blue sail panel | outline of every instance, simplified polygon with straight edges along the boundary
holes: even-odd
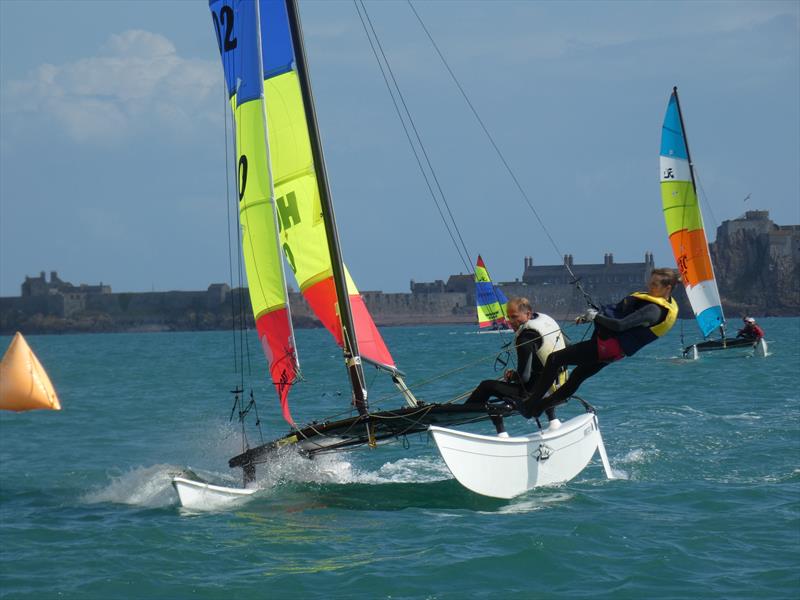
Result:
[[[209,4],[222,60],[227,90],[230,97],[236,96],[237,106],[260,97],[262,88],[261,76],[258,61],[255,12],[256,4],[251,0],[210,0]],[[294,56],[288,22],[287,9],[284,0],[259,0],[259,9],[262,34],[265,42],[262,46],[262,57],[265,79],[292,70]]]
[[[696,319],[703,335],[705,337],[723,325],[724,319],[721,306],[713,306],[708,308],[696,315]]]
[[[660,155],[665,157],[682,158],[688,160],[688,155],[684,132],[682,127],[675,94],[673,93],[670,98],[662,128],[661,144]]]
[[[501,290],[495,285],[494,288],[494,294],[501,306],[505,306],[508,302],[507,298]]]

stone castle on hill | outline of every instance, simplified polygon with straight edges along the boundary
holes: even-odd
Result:
[[[236,306],[243,306],[252,327],[252,315],[246,290],[232,289],[226,284],[211,284],[206,291],[114,293],[109,285],[74,285],[61,279],[54,270],[47,281],[44,271],[37,277],[25,277],[19,297],[0,298],[0,333],[9,334],[18,330],[24,333],[128,331],[206,330],[231,328]],[[740,218],[724,222],[717,230],[717,238],[710,248],[723,303],[730,319],[745,313],[757,315],[800,315],[800,225],[779,226],[770,221],[768,211],[750,211]],[[653,253],[645,252],[643,262],[617,263],[609,252],[600,264],[575,264],[572,255],[564,255],[564,265],[536,265],[531,257],[525,257],[521,277],[512,282],[497,282],[507,296],[527,296],[537,308],[559,319],[569,319],[586,307],[585,301],[565,266],[569,265],[585,292],[598,304],[613,302],[633,290],[643,289],[655,264]],[[377,325],[472,323],[476,321],[473,274],[459,274],[431,282],[410,282],[410,293],[361,292]],[[321,326],[299,293],[289,292],[296,327]],[[691,318],[691,313],[682,286],[676,293],[682,317]]]

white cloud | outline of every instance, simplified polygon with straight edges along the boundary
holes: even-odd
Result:
[[[210,61],[193,60],[181,57],[172,43],[164,36],[140,30],[131,30],[110,36],[99,55],[59,65],[45,64],[39,66],[24,79],[10,82],[4,94],[3,109],[9,115],[25,113],[28,120],[38,116],[49,118],[74,141],[107,143],[154,126],[175,130],[183,130],[196,126],[198,118],[205,121],[211,108],[208,104],[210,92],[221,85],[218,66]]]

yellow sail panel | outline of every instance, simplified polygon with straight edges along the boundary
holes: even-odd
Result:
[[[268,129],[275,200],[281,234],[281,243],[288,262],[310,307],[341,346],[342,332],[333,278],[333,273],[317,178],[298,74],[293,70],[264,79],[264,92],[268,121]],[[345,266],[346,284],[360,352],[364,357],[380,364],[393,366],[394,362]]]
[[[269,172],[264,167],[267,163],[267,153],[263,122],[264,117],[260,101],[251,101],[234,108],[235,115],[238,162],[238,187],[240,198],[239,204],[243,251],[253,312],[256,318],[264,313],[285,307],[285,295],[282,271],[279,266],[282,260],[276,241],[277,231],[271,199]],[[265,264],[271,268],[262,268]]]
[[[288,261],[297,279],[301,291],[330,276],[332,271],[316,176],[298,76],[294,70],[268,79],[264,81],[268,120],[269,141],[271,152],[276,205],[281,233],[281,241]]]
[[[61,405],[54,388],[45,370],[19,331],[13,339],[0,364],[0,409],[14,411],[23,411],[39,409],[61,410]]]

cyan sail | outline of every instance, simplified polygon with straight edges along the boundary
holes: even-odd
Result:
[[[698,201],[690,157],[676,87],[670,97],[662,128],[660,159],[660,173],[662,204],[668,234],[675,259],[696,319],[704,337],[724,325],[724,317]]]

